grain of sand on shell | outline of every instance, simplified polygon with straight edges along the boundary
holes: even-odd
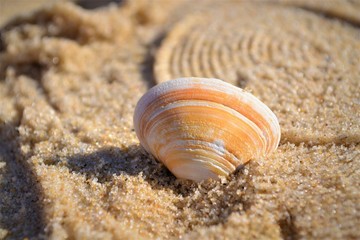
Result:
[[[360,29],[352,8],[359,8],[358,3],[335,4],[323,6],[305,1],[278,1],[249,3],[206,1],[196,4],[186,1],[164,1],[149,5],[146,1],[132,1],[119,6],[111,5],[94,10],[85,10],[71,3],[60,3],[43,8],[34,13],[15,18],[1,29],[0,50],[0,238],[103,239],[152,239],[156,238],[213,239],[219,238],[260,239],[359,239],[360,211],[360,97],[359,93]],[[272,62],[270,58],[254,52],[255,59],[268,71],[263,73],[253,64],[242,66],[241,85],[253,93],[273,109],[279,118],[284,136],[277,151],[267,158],[254,160],[227,178],[199,183],[178,180],[163,166],[145,152],[140,146],[133,129],[132,117],[136,101],[165,75],[176,77],[176,73],[192,71],[185,67],[174,72],[178,62],[170,57],[180,51],[191,55],[193,50],[187,41],[192,26],[207,34],[200,22],[187,27],[188,19],[209,16],[215,11],[225,11],[231,9],[247,9],[239,16],[238,23],[249,23],[250,28],[262,28],[270,36],[262,46],[266,51],[280,32],[285,44],[288,37],[296,41],[285,50],[280,48],[276,54],[280,63],[299,54],[296,44],[308,44],[316,54],[302,57],[300,70]],[[215,22],[209,17],[206,24],[224,24],[224,31],[232,31],[231,26],[218,17]],[[221,62],[221,56],[203,51],[205,58]],[[215,72],[225,79],[230,73],[220,66]],[[232,38],[222,38],[221,32],[217,38],[225,48]],[[299,26],[292,33],[288,26]],[[164,57],[169,57],[172,62],[164,63]],[[258,8],[262,15],[252,15]],[[212,34],[208,42],[216,40]]]

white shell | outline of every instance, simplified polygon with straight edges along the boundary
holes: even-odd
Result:
[[[204,78],[181,78],[162,83],[149,90],[139,101],[135,109],[134,120],[135,131],[143,147],[161,161],[176,177],[198,181],[210,178],[216,178],[220,175],[228,175],[238,167],[251,159],[260,157],[272,153],[277,147],[280,140],[280,126],[274,113],[264,104],[253,95],[221,80]]]

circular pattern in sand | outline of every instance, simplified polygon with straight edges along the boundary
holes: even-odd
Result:
[[[225,3],[213,9],[192,14],[176,25],[164,40],[156,56],[155,72],[157,83],[180,77],[207,77],[218,78],[247,89],[251,91],[273,109],[280,119],[283,129],[283,138],[297,143],[302,142],[323,143],[336,142],[341,143],[358,142],[360,138],[360,129],[354,126],[359,125],[359,120],[350,117],[354,111],[359,110],[359,106],[353,103],[359,97],[355,92],[344,98],[337,89],[342,88],[338,79],[343,79],[351,88],[357,89],[359,76],[355,70],[349,76],[349,70],[354,69],[359,62],[360,53],[356,29],[336,21],[323,18],[304,10],[276,5],[260,5]],[[335,126],[325,121],[337,118],[340,114],[345,121],[352,122],[347,126],[340,124]],[[342,110],[339,115],[335,110],[329,108],[335,101]]]
[[[222,78],[229,82],[236,84],[242,74],[246,71],[256,68],[260,65],[276,68],[283,68],[304,69],[310,66],[317,67],[324,66],[328,57],[327,52],[310,39],[306,39],[297,32],[278,29],[274,29],[270,26],[257,24],[253,22],[249,24],[245,22],[231,18],[231,16],[221,16],[221,20],[214,19],[210,16],[200,17],[196,15],[190,17],[176,27],[165,41],[157,56],[156,75],[158,82],[161,82],[178,77],[198,76]]]

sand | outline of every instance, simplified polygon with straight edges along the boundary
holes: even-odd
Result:
[[[311,4],[307,1],[235,2],[206,1],[196,4],[189,1],[165,1],[135,1],[88,10],[71,3],[63,2],[43,7],[35,12],[9,21],[1,30],[0,59],[0,239],[179,239],[359,239],[360,211],[360,70],[360,34],[357,18],[348,2],[334,1],[333,5]],[[188,74],[218,77],[245,88],[261,99],[278,115],[283,134],[278,150],[270,156],[253,160],[228,177],[196,183],[177,179],[140,146],[133,128],[133,112],[138,99],[152,86],[167,79]],[[245,36],[247,46],[228,52],[232,44],[241,46],[241,36]],[[207,44],[217,46],[215,51],[198,41],[205,35]],[[207,61],[215,64],[213,68],[206,68]]]

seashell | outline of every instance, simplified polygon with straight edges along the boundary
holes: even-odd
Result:
[[[236,170],[237,167],[252,159],[267,155],[276,149],[280,140],[280,128],[277,118],[270,109],[253,95],[219,79],[195,78],[180,78],[159,84],[148,91],[138,102],[135,110],[134,119],[135,130],[142,146],[165,165],[176,177],[198,181],[210,178],[216,179],[220,175],[225,176]]]

